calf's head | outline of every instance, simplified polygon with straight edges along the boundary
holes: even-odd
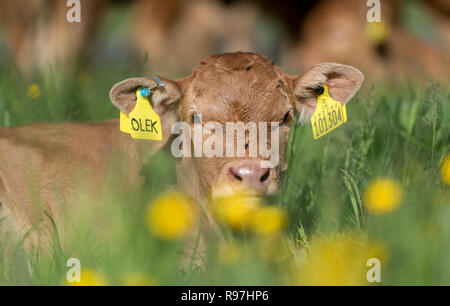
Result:
[[[216,186],[244,186],[259,193],[266,194],[276,191],[280,175],[286,168],[285,152],[290,131],[296,114],[301,121],[307,121],[312,115],[316,106],[318,89],[327,84],[330,96],[344,104],[348,102],[360,87],[363,80],[363,74],[354,67],[333,63],[320,63],[301,75],[287,75],[264,56],[258,54],[237,52],[213,56],[201,62],[188,77],[175,80],[162,79],[166,86],[160,88],[152,78],[132,78],[119,83],[112,88],[110,95],[113,103],[127,115],[136,105],[136,90],[140,87],[147,87],[155,89],[151,99],[152,108],[160,115],[163,129],[163,141],[167,142],[171,137],[171,130],[177,122],[182,123],[183,129],[178,129],[185,137],[182,142],[172,143],[172,149],[177,146],[184,154],[180,161],[179,171],[184,171],[180,179],[186,181],[182,185],[193,188],[189,182],[195,182],[202,191],[215,190]]]

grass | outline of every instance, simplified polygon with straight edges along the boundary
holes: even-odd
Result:
[[[380,246],[383,251],[381,285],[450,284],[450,191],[441,178],[440,167],[444,158],[450,151],[450,93],[448,87],[435,85],[415,86],[413,82],[399,85],[365,83],[364,89],[348,105],[348,123],[318,140],[313,140],[309,124],[297,125],[291,134],[288,151],[288,168],[280,194],[269,201],[280,204],[289,217],[289,224],[282,235],[261,238],[247,233],[230,235],[230,246],[219,246],[213,241],[204,257],[203,268],[198,269],[191,260],[183,272],[179,264],[184,242],[160,241],[149,232],[143,216],[152,199],[175,183],[175,162],[166,150],[151,158],[142,171],[146,179],[142,191],[132,196],[106,192],[101,204],[102,222],[95,222],[96,210],[89,208],[88,201],[80,204],[84,215],[72,225],[70,245],[64,245],[56,231],[50,253],[26,251],[19,243],[12,250],[0,245],[0,285],[26,284],[55,285],[63,283],[67,270],[66,261],[73,256],[79,259],[83,269],[89,268],[99,274],[107,284],[124,284],[126,279],[138,275],[141,283],[169,285],[264,285],[328,283],[328,270],[340,265],[344,274],[358,265],[357,276],[349,280],[346,276],[336,276],[336,283],[368,284],[365,278],[367,267],[362,265],[353,256],[364,252],[348,254],[349,249],[365,250],[362,245]],[[25,76],[5,64],[0,75],[0,126],[17,125],[43,121],[50,122],[75,121],[86,122],[117,118],[118,112],[108,99],[108,92],[113,84],[125,78],[145,74],[135,65],[124,63],[124,65],[83,67],[62,72],[55,70],[45,74]],[[401,206],[386,215],[375,215],[366,210],[363,196],[369,183],[380,177],[387,177],[399,183],[404,194]],[[311,258],[320,261],[317,266],[322,268],[312,272],[301,265]],[[27,97],[30,84],[38,84],[40,93],[37,98]],[[108,232],[108,239],[103,241],[96,236],[97,226]],[[331,268],[327,253],[330,249],[334,255]],[[358,246],[349,245],[343,237],[350,237]],[[314,273],[322,273],[325,279],[318,279]]]

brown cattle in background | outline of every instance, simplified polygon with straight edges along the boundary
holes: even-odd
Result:
[[[385,78],[401,79],[412,78],[425,80],[448,81],[450,68],[450,19],[444,14],[421,2],[425,12],[431,14],[435,23],[437,32],[435,40],[428,40],[413,34],[401,25],[401,6],[405,1],[381,1],[381,16],[382,26],[376,28],[379,24],[369,24],[366,19],[367,7],[365,1],[345,0],[338,1],[324,0],[314,7],[306,17],[301,27],[301,38],[288,57],[287,65],[306,67],[317,61],[327,60],[348,63],[358,66],[368,76],[376,79]],[[370,30],[384,33],[379,37],[371,37]]]
[[[366,1],[352,0],[331,1],[327,0],[303,2],[291,0],[271,1],[168,0],[164,1],[154,0],[119,1],[109,0],[82,1],[82,22],[70,24],[65,19],[67,8],[64,1],[40,0],[29,1],[18,0],[0,2],[0,20],[4,28],[4,39],[20,67],[27,72],[57,62],[70,63],[82,56],[88,48],[104,15],[116,3],[130,3],[132,15],[127,38],[140,58],[147,54],[150,69],[169,75],[178,75],[183,71],[189,71],[190,67],[209,54],[240,50],[253,50],[268,53],[285,67],[293,70],[306,68],[319,61],[336,61],[360,67],[364,73],[377,79],[386,77],[400,79],[405,76],[428,81],[429,77],[438,81],[447,81],[450,64],[450,20],[448,16],[449,1],[417,1],[425,14],[431,16],[437,36],[430,40],[412,33],[401,24],[403,0],[381,1],[382,19],[386,33],[380,41],[368,36],[366,16],[368,9]]]
[[[0,1],[0,25],[3,29],[2,37],[21,71],[30,72],[36,69],[41,69],[60,61],[65,64],[78,59],[92,39],[104,13],[108,6],[109,0],[81,1],[82,23],[69,23],[66,18],[67,9],[66,1],[52,0],[14,0],[14,1]]]
[[[132,18],[130,31],[127,35],[130,43],[134,46],[141,58],[147,53],[152,69],[170,74],[189,69],[203,58],[210,54],[224,50],[250,50],[254,48],[251,42],[252,30],[256,15],[252,7],[245,4],[227,7],[220,1],[196,0],[191,1],[173,0],[136,0],[127,2],[132,5]],[[66,14],[69,9],[64,0],[18,0],[18,1],[0,1],[0,24],[3,28],[3,39],[21,70],[27,72],[48,67],[54,64],[70,65],[84,56],[107,12],[113,4],[125,2],[109,0],[81,1],[81,22],[69,23],[66,19]]]

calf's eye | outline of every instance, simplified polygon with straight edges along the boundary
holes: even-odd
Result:
[[[197,113],[193,113],[191,116],[191,122],[194,123],[201,123],[201,119],[200,117]]]
[[[284,116],[281,122],[283,124],[289,124],[291,121],[292,120],[291,111],[288,111]]]

